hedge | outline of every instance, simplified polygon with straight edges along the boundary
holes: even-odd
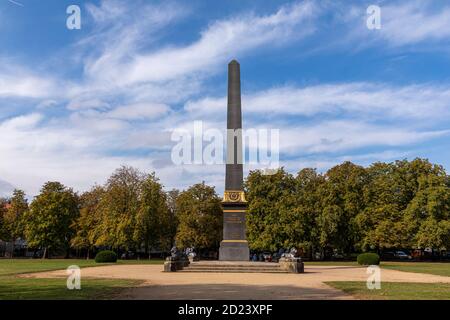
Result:
[[[359,265],[379,265],[380,261],[380,258],[378,254],[374,253],[363,253],[359,255],[358,254],[357,261]]]
[[[117,260],[117,254],[114,252],[109,250],[106,250],[98,252],[95,258],[95,262],[100,263],[105,263],[116,262]]]

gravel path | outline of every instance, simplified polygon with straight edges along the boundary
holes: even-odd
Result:
[[[329,281],[366,281],[368,276],[365,268],[348,266],[305,266],[305,274],[235,273],[162,273],[162,265],[115,265],[86,268],[81,269],[82,277],[98,278],[137,279],[144,281],[142,285],[136,288],[127,289],[121,294],[120,299],[256,299],[352,299],[353,297],[323,283]],[[394,282],[450,283],[450,277],[416,273],[412,273],[385,269],[381,269],[381,281]],[[35,273],[22,276],[43,278],[60,277],[66,277],[65,269],[58,271]]]

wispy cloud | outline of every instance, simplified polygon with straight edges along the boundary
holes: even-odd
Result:
[[[8,65],[4,59],[0,59],[0,63],[6,63],[2,66],[0,66],[0,98],[5,97],[18,97],[41,98],[47,97],[55,94],[56,84],[54,80],[49,77],[40,76],[31,71],[25,69],[20,66],[16,65],[13,67]]]
[[[378,30],[370,30],[365,27],[367,15],[366,14],[366,6],[351,4],[347,6],[343,4],[339,11],[342,17],[347,22],[344,26],[345,32],[345,36],[339,41],[335,41],[334,44],[345,43],[347,46],[350,42],[358,44],[353,48],[366,49],[371,47],[384,45],[391,49],[396,49],[404,47],[408,47],[418,50],[429,50],[433,48],[447,49],[450,41],[450,6],[447,2],[441,1],[411,0],[413,1],[398,1],[380,2],[379,5],[381,9],[381,28]],[[427,47],[418,45],[427,43]]]
[[[18,6],[23,7],[25,6],[21,3],[17,1],[13,0],[6,0],[9,2]]]
[[[430,2],[426,1],[417,1],[403,2],[401,4],[393,5],[383,6],[383,26],[381,30],[381,37],[385,38],[392,45],[398,46],[423,42],[439,42],[445,40],[447,43],[450,39],[450,6],[446,4],[437,8],[432,6]]]
[[[308,117],[316,115],[334,115],[343,113],[351,116],[355,116],[387,119],[388,118],[414,118],[422,120],[429,119],[441,119],[450,117],[450,85],[423,84],[402,86],[378,83],[343,83],[341,84],[323,84],[303,87],[287,86],[272,88],[244,95],[242,99],[247,112],[277,116],[295,115]],[[189,100],[183,108],[194,116],[218,114],[226,103],[226,96],[220,97],[205,97],[199,100]]]
[[[88,63],[86,68],[87,74],[98,78],[102,81],[111,81],[120,85],[127,85],[144,82],[163,82],[196,75],[207,74],[237,55],[243,55],[250,50],[269,45],[281,45],[291,39],[297,39],[310,34],[314,30],[312,19],[316,14],[316,8],[311,1],[282,6],[276,13],[263,16],[248,14],[214,22],[206,30],[202,31],[199,39],[186,46],[166,46],[150,53],[132,52],[139,37],[128,33],[138,33],[133,24],[121,31],[126,34],[123,41],[117,44],[115,49],[109,50],[96,59]],[[159,21],[161,15],[156,15]]]

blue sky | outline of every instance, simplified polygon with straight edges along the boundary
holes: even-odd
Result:
[[[123,164],[134,166],[146,171],[155,171],[167,189],[182,188],[203,180],[222,191],[224,182],[224,166],[193,165],[175,166],[169,155],[174,144],[169,134],[176,128],[191,128],[195,120],[202,120],[208,128],[225,128],[226,105],[227,63],[233,58],[241,63],[244,127],[280,129],[280,163],[293,173],[305,167],[315,167],[321,172],[347,159],[364,166],[376,161],[423,157],[450,169],[450,4],[440,1],[135,1],[0,0],[0,194],[7,195],[13,187],[22,188],[32,197],[46,180],[57,180],[80,191],[88,190],[94,183],[104,183],[113,170]],[[68,30],[66,9],[72,3],[81,7],[82,30]],[[373,4],[381,7],[381,30],[370,30],[366,27],[367,7]]]

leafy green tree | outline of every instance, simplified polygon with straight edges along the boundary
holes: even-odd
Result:
[[[167,198],[167,205],[169,212],[169,221],[170,221],[168,230],[167,231],[167,236],[169,237],[170,241],[170,246],[173,246],[175,244],[175,240],[178,226],[178,220],[176,203],[178,198],[181,192],[177,189],[173,189],[169,191],[168,190],[166,200]]]
[[[26,212],[24,216],[25,226],[25,234],[29,247],[39,247],[44,248],[43,258],[47,258],[49,250],[60,248],[67,249],[70,241],[74,233],[72,226],[73,221],[78,217],[79,212],[77,195],[70,189],[58,182],[46,182],[42,188],[40,193],[32,202],[30,206],[30,210]]]
[[[91,190],[84,193],[80,196],[80,216],[73,222],[72,226],[75,231],[75,235],[71,240],[72,247],[79,249],[87,249],[86,258],[90,259],[90,254],[93,250],[101,234],[102,216],[102,207],[101,209],[102,199],[105,194],[104,188],[100,186],[94,186]]]
[[[289,224],[293,221],[292,210],[295,204],[295,178],[281,167],[275,174],[269,175],[265,175],[260,170],[250,172],[246,180],[245,185],[247,199],[249,203],[247,218],[247,236],[249,243],[251,249],[262,250],[277,250],[280,248],[286,248],[298,243],[298,238],[292,237],[292,233],[297,234],[300,230],[289,228]]]
[[[25,197],[25,193],[21,190],[15,189],[13,192],[13,196],[10,200],[9,204],[9,208],[5,211],[4,216],[4,227],[5,235],[6,239],[12,242],[12,247],[11,258],[14,254],[14,250],[15,242],[18,238],[24,238],[24,224],[23,217],[28,209],[28,203]]]
[[[167,205],[165,192],[163,190],[158,178],[157,179],[154,173],[146,176],[141,185],[139,200],[139,208],[136,215],[136,227],[134,230],[134,240],[138,243],[143,243],[144,245],[146,255],[148,254],[151,247],[159,246],[160,248],[169,249],[171,243],[170,224],[171,222],[169,209]]]
[[[194,185],[179,194],[176,201],[177,215],[179,223],[176,238],[177,247],[189,247],[193,246],[198,249],[213,248],[218,248],[222,237],[222,229],[223,215],[221,207],[221,200],[216,193],[213,187],[208,186],[204,183]]]
[[[320,247],[319,238],[320,234],[316,218],[320,216],[323,209],[321,198],[319,191],[323,188],[323,185],[326,181],[323,175],[318,173],[315,169],[306,168],[299,171],[295,179],[295,195],[294,206],[286,213],[292,217],[287,226],[287,236],[292,241],[291,245],[308,252],[311,258],[315,248]]]
[[[353,251],[357,242],[359,241],[358,236],[356,218],[359,213],[364,209],[364,201],[362,195],[364,186],[367,181],[367,176],[364,168],[356,165],[350,162],[345,162],[334,167],[327,171],[325,178],[326,182],[321,187],[319,191],[323,209],[321,214],[317,219],[320,236],[320,242],[323,247],[328,247],[348,253]]]
[[[361,239],[359,245],[362,250],[373,249],[384,250],[382,249],[417,247],[417,233],[421,227],[422,222],[432,215],[437,219],[447,219],[449,201],[448,190],[448,177],[442,167],[431,164],[427,159],[415,159],[411,161],[403,160],[388,164],[382,163],[375,163],[366,170],[369,177],[369,181],[364,188],[365,209],[357,216],[357,222]]]
[[[0,198],[0,239],[7,239],[8,237],[8,233],[6,227],[6,225],[4,221],[4,217],[6,213],[7,209],[6,207],[7,203],[6,199],[2,198]]]
[[[387,248],[392,248],[404,242],[402,239],[402,232],[398,233],[399,228],[401,231],[402,212],[405,203],[409,203],[404,198],[405,195],[402,176],[396,171],[398,164],[392,163],[388,164],[384,163],[375,163],[366,169],[367,181],[363,188],[362,197],[364,200],[364,208],[357,216],[355,220],[358,228],[359,238],[357,245],[358,249],[363,251],[372,250],[381,250]]]
[[[136,242],[134,236],[137,225],[137,215],[140,204],[139,200],[142,182],[144,175],[137,169],[130,167],[123,166],[114,172],[108,180],[105,186],[105,192],[100,205],[102,212],[102,220],[96,245],[105,246],[109,246],[115,249],[124,249],[128,250],[140,248],[140,243]]]
[[[450,248],[450,220],[441,220],[439,221],[432,217],[430,217],[421,223],[419,230],[416,235],[415,239],[418,247],[421,248],[427,248],[446,249]]]
[[[450,248],[448,237],[449,233],[448,224],[450,220],[450,197],[449,178],[443,171],[439,170],[429,175],[423,175],[418,178],[418,190],[414,197],[406,209],[404,219],[411,246],[413,247]]]

